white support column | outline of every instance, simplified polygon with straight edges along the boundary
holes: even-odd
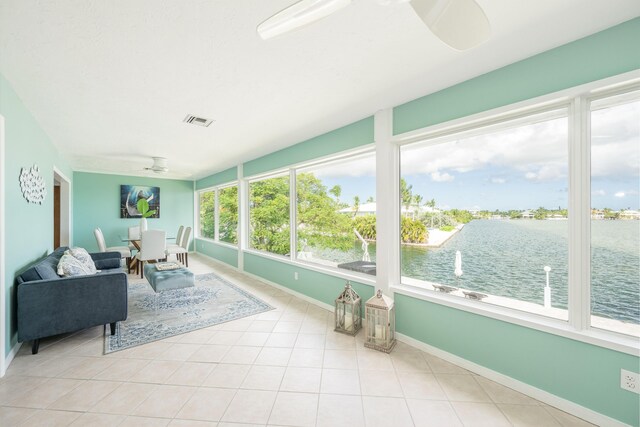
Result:
[[[289,191],[290,215],[289,219],[290,225],[289,227],[290,231],[290,247],[289,254],[292,261],[297,259],[297,192],[296,173],[296,169],[292,168],[289,172]]]
[[[569,275],[568,303],[569,309],[569,323],[577,330],[584,330],[589,328],[590,322],[590,233],[590,175],[590,117],[588,103],[582,96],[572,100],[569,118],[569,259],[568,267]]]
[[[238,226],[237,231],[238,253],[238,268],[240,271],[244,271],[244,252],[248,246],[248,242],[247,237],[249,225],[248,222],[248,205],[249,201],[248,188],[248,184],[244,178],[243,165],[241,164],[237,166],[238,192]]]
[[[214,239],[217,243],[219,240],[219,188],[216,187],[214,191]]]
[[[4,177],[5,171],[5,149],[4,126],[4,117],[0,114],[0,377],[4,376],[7,368],[5,355],[6,351],[5,346],[7,324],[6,319],[6,301],[5,296],[6,292],[5,283],[5,181]]]
[[[199,194],[196,188],[196,181],[194,180],[192,185],[193,191],[193,240],[194,252],[198,253],[197,248],[197,244],[196,237],[200,237],[199,224],[200,226],[199,217]]]
[[[389,289],[391,285],[397,285],[400,279],[400,249],[399,244],[400,240],[399,229],[400,218],[399,173],[399,147],[391,141],[392,135],[392,109],[379,110],[375,115],[374,136],[376,148],[376,200],[377,216],[376,227],[377,231],[376,254],[377,273],[376,282],[376,287],[386,294],[390,294]]]

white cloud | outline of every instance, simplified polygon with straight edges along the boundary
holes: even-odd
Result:
[[[497,184],[502,184],[506,183],[506,179],[502,178],[492,177],[491,180],[492,183]]]
[[[431,173],[431,179],[436,182],[448,182],[452,181],[456,178],[455,177],[445,172],[446,173],[441,173],[437,171],[435,171]]]
[[[552,120],[476,136],[467,137],[457,140],[444,140],[440,143],[426,147],[420,144],[405,146],[402,150],[402,174],[430,174],[434,172],[444,173],[451,171],[462,173],[488,168],[516,170],[523,173],[534,172],[542,179],[552,179],[551,170],[556,171],[555,176],[565,176],[568,163],[568,127],[566,118]],[[543,170],[546,165],[548,171]]]
[[[370,176],[375,176],[375,157],[372,153],[363,157],[359,157],[333,163],[329,165],[324,165],[317,167],[312,167],[304,171],[313,172],[316,177],[325,178],[355,177]]]
[[[640,102],[630,103],[594,111],[591,118],[592,134],[591,172],[593,177],[640,177]]]
[[[624,198],[626,194],[624,193],[626,192],[620,191],[614,194],[615,197],[620,198]]]
[[[592,195],[595,196],[606,196],[606,192],[603,190],[602,189],[598,190],[592,191]]]

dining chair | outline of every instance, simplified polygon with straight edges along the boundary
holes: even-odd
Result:
[[[178,231],[175,240],[176,243],[171,243],[167,244],[167,250],[171,249],[176,249],[180,247],[181,247],[181,242],[184,230],[184,226],[182,224],[178,229]],[[177,252],[173,251],[172,253],[173,255]]]
[[[96,239],[99,251],[100,252],[120,252],[122,258],[126,259],[125,260],[128,272],[130,272],[131,250],[125,246],[121,246],[107,247],[105,241],[104,236],[100,228],[98,227],[94,229],[94,235]]]
[[[162,260],[166,260],[166,232],[162,230],[147,230],[141,232],[141,241],[140,250],[136,255],[137,262],[136,265],[136,273],[139,268],[141,278],[144,278],[144,262]]]
[[[140,231],[141,233],[140,226],[139,226],[128,227],[128,236],[129,240],[140,240]],[[128,248],[132,251],[137,250],[136,246],[134,245],[130,242]]]
[[[175,239],[178,244],[174,245],[169,245],[166,250],[167,255],[175,254],[178,261],[184,263],[186,262],[186,266],[188,267],[188,249],[188,242],[191,231],[191,227],[187,227],[181,235],[181,239]],[[185,245],[185,241],[187,242]]]

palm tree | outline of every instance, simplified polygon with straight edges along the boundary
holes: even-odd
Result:
[[[360,204],[360,200],[359,196],[354,196],[354,206],[353,204],[354,212],[354,217],[356,216],[359,210]]]
[[[339,199],[341,195],[341,187],[340,185],[336,185],[330,189],[329,192],[336,197],[336,201],[339,205]]]

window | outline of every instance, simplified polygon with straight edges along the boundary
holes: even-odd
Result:
[[[610,330],[630,335],[640,336],[640,91],[596,100],[591,103],[591,321],[593,327]]]
[[[303,261],[375,275],[376,206],[375,199],[376,188],[375,175],[375,153],[368,153],[296,170],[296,181],[297,258]]]
[[[205,191],[200,193],[199,194],[199,208],[200,212],[199,233],[200,237],[214,239],[215,235],[215,191]]]
[[[227,186],[204,190],[199,193],[199,207],[200,211],[199,222],[199,237],[232,244],[237,244],[238,212],[238,184],[227,185]]]
[[[542,315],[567,321],[568,279],[568,118],[566,108],[519,118],[458,133],[435,138],[401,147],[401,265],[402,283]]]
[[[251,181],[249,183],[249,248],[276,254],[289,256],[290,248],[290,226],[289,179],[288,174]]]
[[[236,185],[218,189],[218,212],[219,236],[218,238],[220,242],[235,244],[237,244],[238,212],[238,186]]]

